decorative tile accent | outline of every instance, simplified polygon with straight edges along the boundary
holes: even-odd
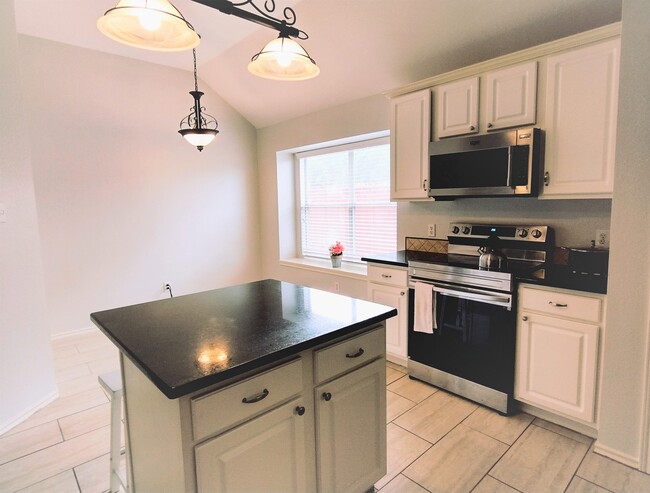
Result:
[[[406,250],[435,253],[447,254],[448,248],[448,241],[444,240],[424,238],[406,237],[405,240],[405,246]]]

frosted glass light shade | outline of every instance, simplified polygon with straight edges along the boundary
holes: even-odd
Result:
[[[315,62],[301,45],[288,37],[281,35],[270,42],[257,54],[252,59],[248,66],[248,70],[253,74],[260,77],[277,80],[306,80],[317,76],[320,71]]]
[[[183,129],[178,131],[191,145],[195,146],[201,150],[205,146],[211,143],[216,136],[218,132],[217,130],[209,129]]]
[[[158,51],[181,51],[196,47],[200,41],[200,37],[177,9],[166,0],[120,0],[117,6],[107,11],[97,22],[98,29],[105,35],[114,40],[131,46]]]

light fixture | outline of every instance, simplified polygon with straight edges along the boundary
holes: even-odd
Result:
[[[181,51],[196,47],[201,39],[193,27],[173,5],[166,0],[120,0],[117,6],[107,11],[97,22],[98,29],[105,35],[114,40],[131,46],[158,51]]]
[[[200,98],[205,94],[198,90],[197,66],[196,61],[196,52],[193,48],[194,80],[195,90],[190,92],[194,99],[194,105],[190,114],[181,120],[179,133],[191,144],[196,147],[201,152],[206,145],[211,143],[218,133],[218,123],[214,117],[202,111],[206,109],[201,107]]]
[[[281,33],[278,37],[270,42],[257,54],[252,59],[248,66],[248,70],[255,75],[265,78],[277,80],[303,80],[312,78],[318,75],[320,71],[314,61],[300,44]]]
[[[226,0],[191,0],[231,15],[274,29],[279,32],[279,37],[273,40],[254,56],[248,66],[249,72],[261,77],[278,80],[304,80],[317,76],[320,70],[304,48],[293,39],[306,40],[309,36],[304,32],[294,27],[296,20],[295,11],[289,7],[283,8],[283,20],[271,16],[275,9],[275,0],[265,0],[263,9],[257,6],[253,0],[243,0],[237,3]],[[101,32],[115,40],[133,46],[162,51],[177,51],[196,47],[199,42],[199,36],[191,25],[173,5],[166,0],[120,0],[116,7],[107,11],[98,21],[97,25]],[[238,8],[249,4],[257,13]]]

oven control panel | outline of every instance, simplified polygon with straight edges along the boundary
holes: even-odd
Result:
[[[458,238],[462,237],[467,238],[483,239],[495,235],[502,239],[544,243],[548,241],[549,230],[549,226],[524,226],[502,225],[470,224],[466,223],[450,223],[447,237]]]

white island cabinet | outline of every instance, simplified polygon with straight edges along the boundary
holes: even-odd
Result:
[[[254,375],[173,400],[168,399],[127,359],[123,357],[126,426],[130,461],[130,479],[134,492],[175,491],[206,493],[270,492],[295,493],[322,492],[363,493],[386,474],[385,328],[383,323],[326,346],[301,352],[294,359]]]

